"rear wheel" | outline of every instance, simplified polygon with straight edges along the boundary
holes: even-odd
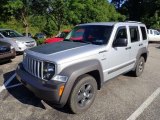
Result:
[[[90,107],[94,100],[96,95],[97,89],[97,84],[96,80],[91,76],[89,75],[85,75],[81,77],[80,77],[78,81],[74,87],[69,100],[69,105],[71,109],[72,112],[75,113],[80,113],[85,111]]]
[[[144,57],[140,57],[140,58],[137,63],[136,68],[133,72],[136,77],[140,76],[143,72],[145,64],[145,60]]]

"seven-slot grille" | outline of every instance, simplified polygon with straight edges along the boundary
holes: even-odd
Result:
[[[26,55],[23,61],[23,65],[25,70],[34,76],[38,77],[39,78],[43,79],[43,61],[41,61],[27,55]]]

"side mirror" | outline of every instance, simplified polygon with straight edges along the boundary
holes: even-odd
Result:
[[[113,43],[113,47],[126,47],[128,43],[127,40],[128,39],[122,38],[118,38],[120,39],[116,39]]]

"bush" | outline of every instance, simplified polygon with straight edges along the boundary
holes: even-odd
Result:
[[[41,39],[36,40],[37,44],[38,45],[39,45],[43,44],[45,39],[41,38]]]

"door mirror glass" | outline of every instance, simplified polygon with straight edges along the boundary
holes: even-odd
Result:
[[[113,47],[126,47],[128,43],[126,38],[119,38],[115,40],[113,44]]]

